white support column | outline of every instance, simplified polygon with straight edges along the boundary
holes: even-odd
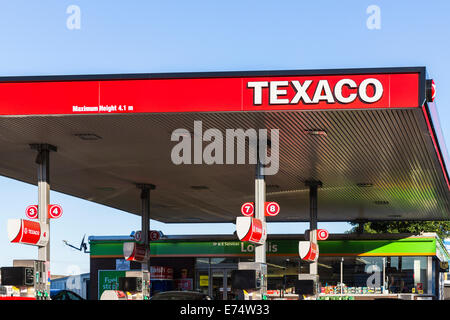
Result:
[[[155,186],[151,184],[137,184],[137,186],[141,191],[142,210],[141,217],[141,233],[142,237],[141,240],[147,250],[150,251],[149,247],[150,217],[150,190],[155,189]],[[141,266],[142,276],[143,299],[145,300],[150,298],[150,289],[149,291],[150,283],[150,260],[148,260],[143,262]]]
[[[310,241],[317,243],[317,224],[318,220],[317,215],[318,192],[318,188],[322,186],[322,182],[313,180],[305,181],[305,185],[309,187],[310,211]],[[317,262],[310,263],[310,274],[318,275],[318,266]]]
[[[39,260],[44,262],[44,269],[39,280],[39,284],[36,286],[39,293],[38,298],[46,299],[46,300],[50,299],[50,232],[50,228],[48,216],[48,206],[50,203],[50,151],[57,151],[57,147],[47,144],[31,144],[30,147],[38,152],[38,154],[35,162],[38,164],[38,218],[40,223],[43,224],[48,225],[49,241],[45,246],[38,247],[38,260]],[[39,296],[42,293],[39,291],[43,291],[43,296]]]
[[[260,143],[258,140],[256,149],[257,151],[257,161],[255,179],[255,218],[261,220],[264,229],[267,230],[266,219],[265,217],[264,206],[266,199],[266,184],[264,172],[263,162],[261,158],[261,153],[266,154],[268,150],[260,150]],[[255,263],[266,264],[266,240],[262,245],[255,245]],[[266,295],[267,289],[266,285],[267,281],[266,279],[267,275],[263,275],[264,279],[261,283],[260,296]]]

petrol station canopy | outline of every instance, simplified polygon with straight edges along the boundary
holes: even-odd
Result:
[[[318,193],[318,221],[383,220],[450,220],[450,188],[447,168],[449,163],[434,104],[428,91],[425,67],[332,70],[313,70],[147,74],[5,77],[0,79],[0,175],[33,184],[37,182],[36,153],[29,144],[46,143],[57,146],[57,151],[50,154],[50,183],[53,190],[135,214],[141,215],[140,191],[136,183],[151,183],[157,187],[151,191],[151,218],[166,223],[191,222],[234,222],[243,202],[254,201],[255,164],[174,164],[171,159],[172,148],[178,143],[170,140],[175,129],[187,129],[195,140],[194,121],[202,121],[203,130],[214,128],[224,133],[226,129],[279,129],[279,172],[266,177],[268,201],[279,202],[281,212],[267,221],[309,221],[309,189],[304,182],[308,180],[319,180],[323,184]]]

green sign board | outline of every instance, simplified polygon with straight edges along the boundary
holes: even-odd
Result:
[[[436,238],[430,237],[410,237],[406,238],[393,240],[331,240],[319,241],[319,251],[321,256],[383,256],[387,255],[394,256],[400,256],[404,255],[415,256],[425,256],[436,255]],[[233,241],[191,241],[161,240],[150,243],[150,254],[154,257],[172,257],[176,256],[193,257],[222,257],[233,256],[238,257],[253,256],[255,247],[253,244],[247,242]],[[280,239],[278,240],[268,240],[267,245],[267,256],[298,256],[298,240],[286,239]],[[123,256],[123,242],[99,241],[90,241],[91,257],[119,257]]]
[[[107,270],[99,270],[98,273],[98,298],[99,300],[102,294],[105,290],[113,290],[118,289],[119,283],[119,278],[121,277],[125,277],[126,273],[125,271]]]

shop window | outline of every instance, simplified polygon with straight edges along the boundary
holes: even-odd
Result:
[[[319,257],[318,264],[318,270],[320,282],[323,287],[327,286],[334,287],[339,285],[340,279],[341,257]]]
[[[208,267],[209,263],[209,258],[196,258],[196,267],[202,267],[200,266]]]
[[[211,263],[211,265],[230,264],[237,264],[238,262],[238,258],[232,258],[225,257],[221,258],[212,258],[210,259]]]
[[[301,270],[301,264],[299,259],[293,259],[285,257],[271,257],[267,259],[268,276],[267,285],[269,290],[286,290],[293,289],[296,281]]]
[[[387,257],[386,269],[387,285],[390,293],[426,293],[428,288],[427,283],[428,283],[427,268],[427,257]]]

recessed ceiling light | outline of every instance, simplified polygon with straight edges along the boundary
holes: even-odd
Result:
[[[360,187],[373,187],[373,184],[371,183],[357,183],[357,186]]]
[[[99,188],[95,188],[100,191],[110,192],[115,191],[115,188],[111,187],[97,187]]]
[[[99,140],[103,138],[98,135],[93,133],[76,133],[78,134],[74,134],[74,135],[82,140],[92,141],[97,140]]]
[[[306,131],[305,129],[305,133],[308,135],[315,136],[327,136],[327,134],[325,130],[319,129],[308,129]]]
[[[194,185],[196,186],[191,186],[192,189],[197,190],[205,190],[210,189],[206,186],[200,185]]]

